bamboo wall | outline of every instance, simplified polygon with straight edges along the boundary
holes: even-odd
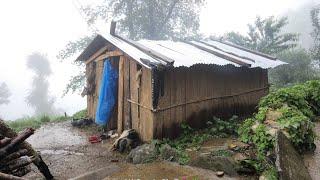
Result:
[[[183,67],[175,68],[166,70],[164,74],[164,96],[160,96],[157,111],[154,116],[154,138],[171,137],[176,137],[180,132],[179,127],[182,121],[187,121],[192,127],[199,128],[203,127],[206,121],[213,116],[222,117],[229,117],[233,115],[238,115],[243,116],[251,114],[254,110],[260,98],[268,93],[268,81],[267,70],[259,68],[235,67],[230,65],[226,66],[208,65],[196,65],[189,68]]]

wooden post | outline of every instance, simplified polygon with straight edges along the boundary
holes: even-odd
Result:
[[[118,116],[117,125],[118,133],[121,134],[123,130],[123,112],[124,92],[124,88],[123,84],[124,80],[124,56],[120,56],[119,61],[119,69],[118,86]]]
[[[116,26],[116,22],[114,21],[111,22],[110,30],[110,34],[114,36],[115,34]]]
[[[129,129],[132,127],[131,116],[131,105],[128,99],[131,99],[130,84],[130,60],[126,58],[124,62],[124,111],[123,109],[124,115],[124,127],[125,129]]]

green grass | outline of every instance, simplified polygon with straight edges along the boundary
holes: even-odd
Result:
[[[6,121],[7,124],[13,129],[17,132],[19,132],[25,129],[26,128],[32,128],[36,129],[41,127],[41,125],[52,122],[61,122],[70,119],[70,117],[58,116],[53,116],[41,115],[43,116],[26,117],[22,118],[12,121]]]
[[[87,109],[83,109],[85,110],[81,110],[75,113],[75,115],[74,113],[72,117],[75,119],[77,119],[86,118],[87,116]]]
[[[26,128],[32,128],[36,129],[41,127],[43,125],[52,122],[61,122],[72,119],[72,118],[76,119],[85,118],[87,114],[87,110],[85,109],[80,111],[79,111],[74,114],[70,117],[60,116],[52,116],[44,115],[29,117],[25,117],[12,121],[6,121],[7,124],[13,129],[17,132],[24,130]]]

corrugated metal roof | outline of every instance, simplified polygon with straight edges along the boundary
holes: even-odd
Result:
[[[149,68],[153,65],[173,66],[175,67],[184,66],[189,67],[195,64],[211,64],[224,65],[231,64],[237,66],[243,66],[267,68],[273,68],[279,65],[287,64],[273,57],[246,49],[238,46],[222,42],[210,40],[206,41],[192,41],[188,42],[168,41],[159,41],[147,40],[133,41],[108,34],[102,36],[98,35],[94,40],[76,60],[82,61],[86,60],[101,48],[109,42],[118,48],[141,64]]]

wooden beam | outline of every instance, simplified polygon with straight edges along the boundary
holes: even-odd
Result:
[[[121,134],[123,130],[123,117],[124,99],[124,84],[123,86],[124,78],[124,56],[121,56],[119,60],[119,70],[118,87],[118,115],[117,126],[118,134]]]
[[[162,54],[152,50],[152,49],[149,48],[137,42],[133,41],[129,39],[126,39],[122,37],[118,36],[115,37],[117,37],[124,41],[140,50],[145,53],[152,57],[154,57],[164,62],[165,63],[173,64],[174,62],[174,60]]]
[[[255,54],[256,55],[260,56],[273,60],[277,60],[277,58],[263,53],[251,50],[235,44],[230,43],[223,41],[216,41],[226,45],[236,48],[237,48],[244,51]]]
[[[132,44],[135,44],[136,47],[151,56],[155,56],[155,57],[160,59],[168,63],[173,64],[174,62],[174,60],[162,54],[147,47],[137,42],[136,42],[129,40],[127,41],[131,41]]]
[[[104,54],[101,55],[94,60],[97,61],[104,60],[106,58],[117,56],[123,56],[124,55],[121,51],[117,50],[113,51],[109,51]]]
[[[106,47],[103,47],[95,53],[86,61],[85,60],[85,64],[88,64],[95,60],[95,59],[103,53],[108,49],[108,46],[104,46]]]
[[[116,27],[116,22],[114,21],[111,22],[110,30],[110,34],[114,36],[115,35]]]
[[[209,53],[214,54],[214,55],[227,60],[242,66],[245,66],[249,67],[252,66],[248,63],[242,61],[236,58],[228,56],[224,54],[214,50],[210,49],[207,48],[191,42],[185,41],[184,42],[200,49]]]
[[[124,128],[127,129],[131,129],[132,125],[131,127],[131,105],[127,100],[127,99],[131,99],[130,82],[130,63],[128,58],[124,58],[125,62],[124,60],[124,86],[123,84],[124,90],[124,108],[123,112],[124,120]]]

